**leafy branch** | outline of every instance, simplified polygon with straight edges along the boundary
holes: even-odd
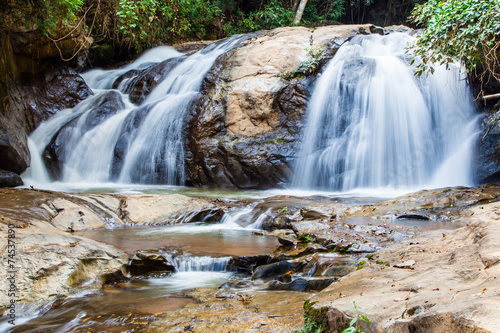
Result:
[[[416,44],[409,49],[422,60],[417,66],[416,75],[434,71],[434,64],[447,65],[460,61],[464,64],[468,72],[476,71],[482,82],[486,82],[492,78],[500,80],[499,52],[500,42],[500,4],[498,0],[430,0],[425,3],[415,7],[410,18],[414,22],[425,26],[425,31],[419,36]]]

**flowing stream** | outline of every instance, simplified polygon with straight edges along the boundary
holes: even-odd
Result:
[[[0,318],[0,332],[69,332],[78,328],[83,331],[85,327],[104,330],[116,329],[124,325],[128,328],[135,326],[131,322],[152,320],[157,313],[181,308],[193,300],[184,296],[182,292],[193,288],[216,287],[228,281],[248,280],[249,276],[238,272],[231,266],[232,257],[271,254],[278,243],[276,238],[253,235],[255,229],[242,227],[238,223],[243,214],[229,213],[219,224],[192,223],[160,227],[132,227],[128,226],[80,232],[77,235],[108,243],[128,253],[131,258],[138,250],[156,249],[166,247],[171,251],[159,251],[176,270],[172,274],[162,273],[145,277],[135,277],[128,281],[107,286],[102,291],[88,290],[40,307],[36,305],[17,309],[17,323],[14,327],[6,322],[7,317]],[[132,312],[136,317],[126,318]],[[84,321],[85,316],[94,318]]]

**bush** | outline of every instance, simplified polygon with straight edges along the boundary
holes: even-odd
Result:
[[[443,64],[447,65],[453,62],[462,61],[469,72],[481,67],[479,75],[484,79],[491,75],[499,79],[498,49],[500,44],[500,5],[498,0],[431,0],[426,3],[417,6],[412,13],[411,19],[415,22],[425,26],[425,30],[413,48],[414,53],[421,58],[422,62],[418,66],[417,76],[429,71],[433,72],[433,64]]]
[[[38,28],[43,34],[50,34],[62,26],[72,25],[77,21],[79,12],[83,6],[84,0],[53,0],[49,1],[37,0],[21,0],[17,1],[1,1],[0,4],[0,30],[8,30],[21,27]]]
[[[146,48],[152,47],[162,42],[171,42],[180,40],[195,39],[202,39],[206,37],[207,31],[207,27],[214,24],[216,18],[220,12],[220,9],[206,0],[120,0],[116,9],[118,35],[114,38],[120,43],[134,49],[139,52]]]

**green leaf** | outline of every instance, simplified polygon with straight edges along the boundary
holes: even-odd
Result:
[[[365,316],[363,315],[359,316],[368,323],[369,326],[370,324],[370,320]]]

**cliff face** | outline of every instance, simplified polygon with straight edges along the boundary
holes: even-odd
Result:
[[[78,50],[85,50],[91,45],[91,40],[76,32],[74,37],[70,37],[57,44],[34,33],[10,32],[1,31],[0,37],[0,168],[8,172],[0,172],[0,186],[19,186],[21,182],[18,176],[31,164],[27,142],[27,134],[37,127],[39,123],[47,119],[58,111],[75,105],[81,100],[87,97],[92,93],[80,76],[67,65],[63,64],[61,60],[72,55]]]
[[[0,35],[0,154],[2,157],[0,160],[0,168],[9,171],[17,173],[21,173],[28,167],[30,162],[27,144],[27,119],[25,111],[27,106],[23,98],[23,94],[19,84],[20,83],[16,64],[14,60],[14,55],[7,32]]]

